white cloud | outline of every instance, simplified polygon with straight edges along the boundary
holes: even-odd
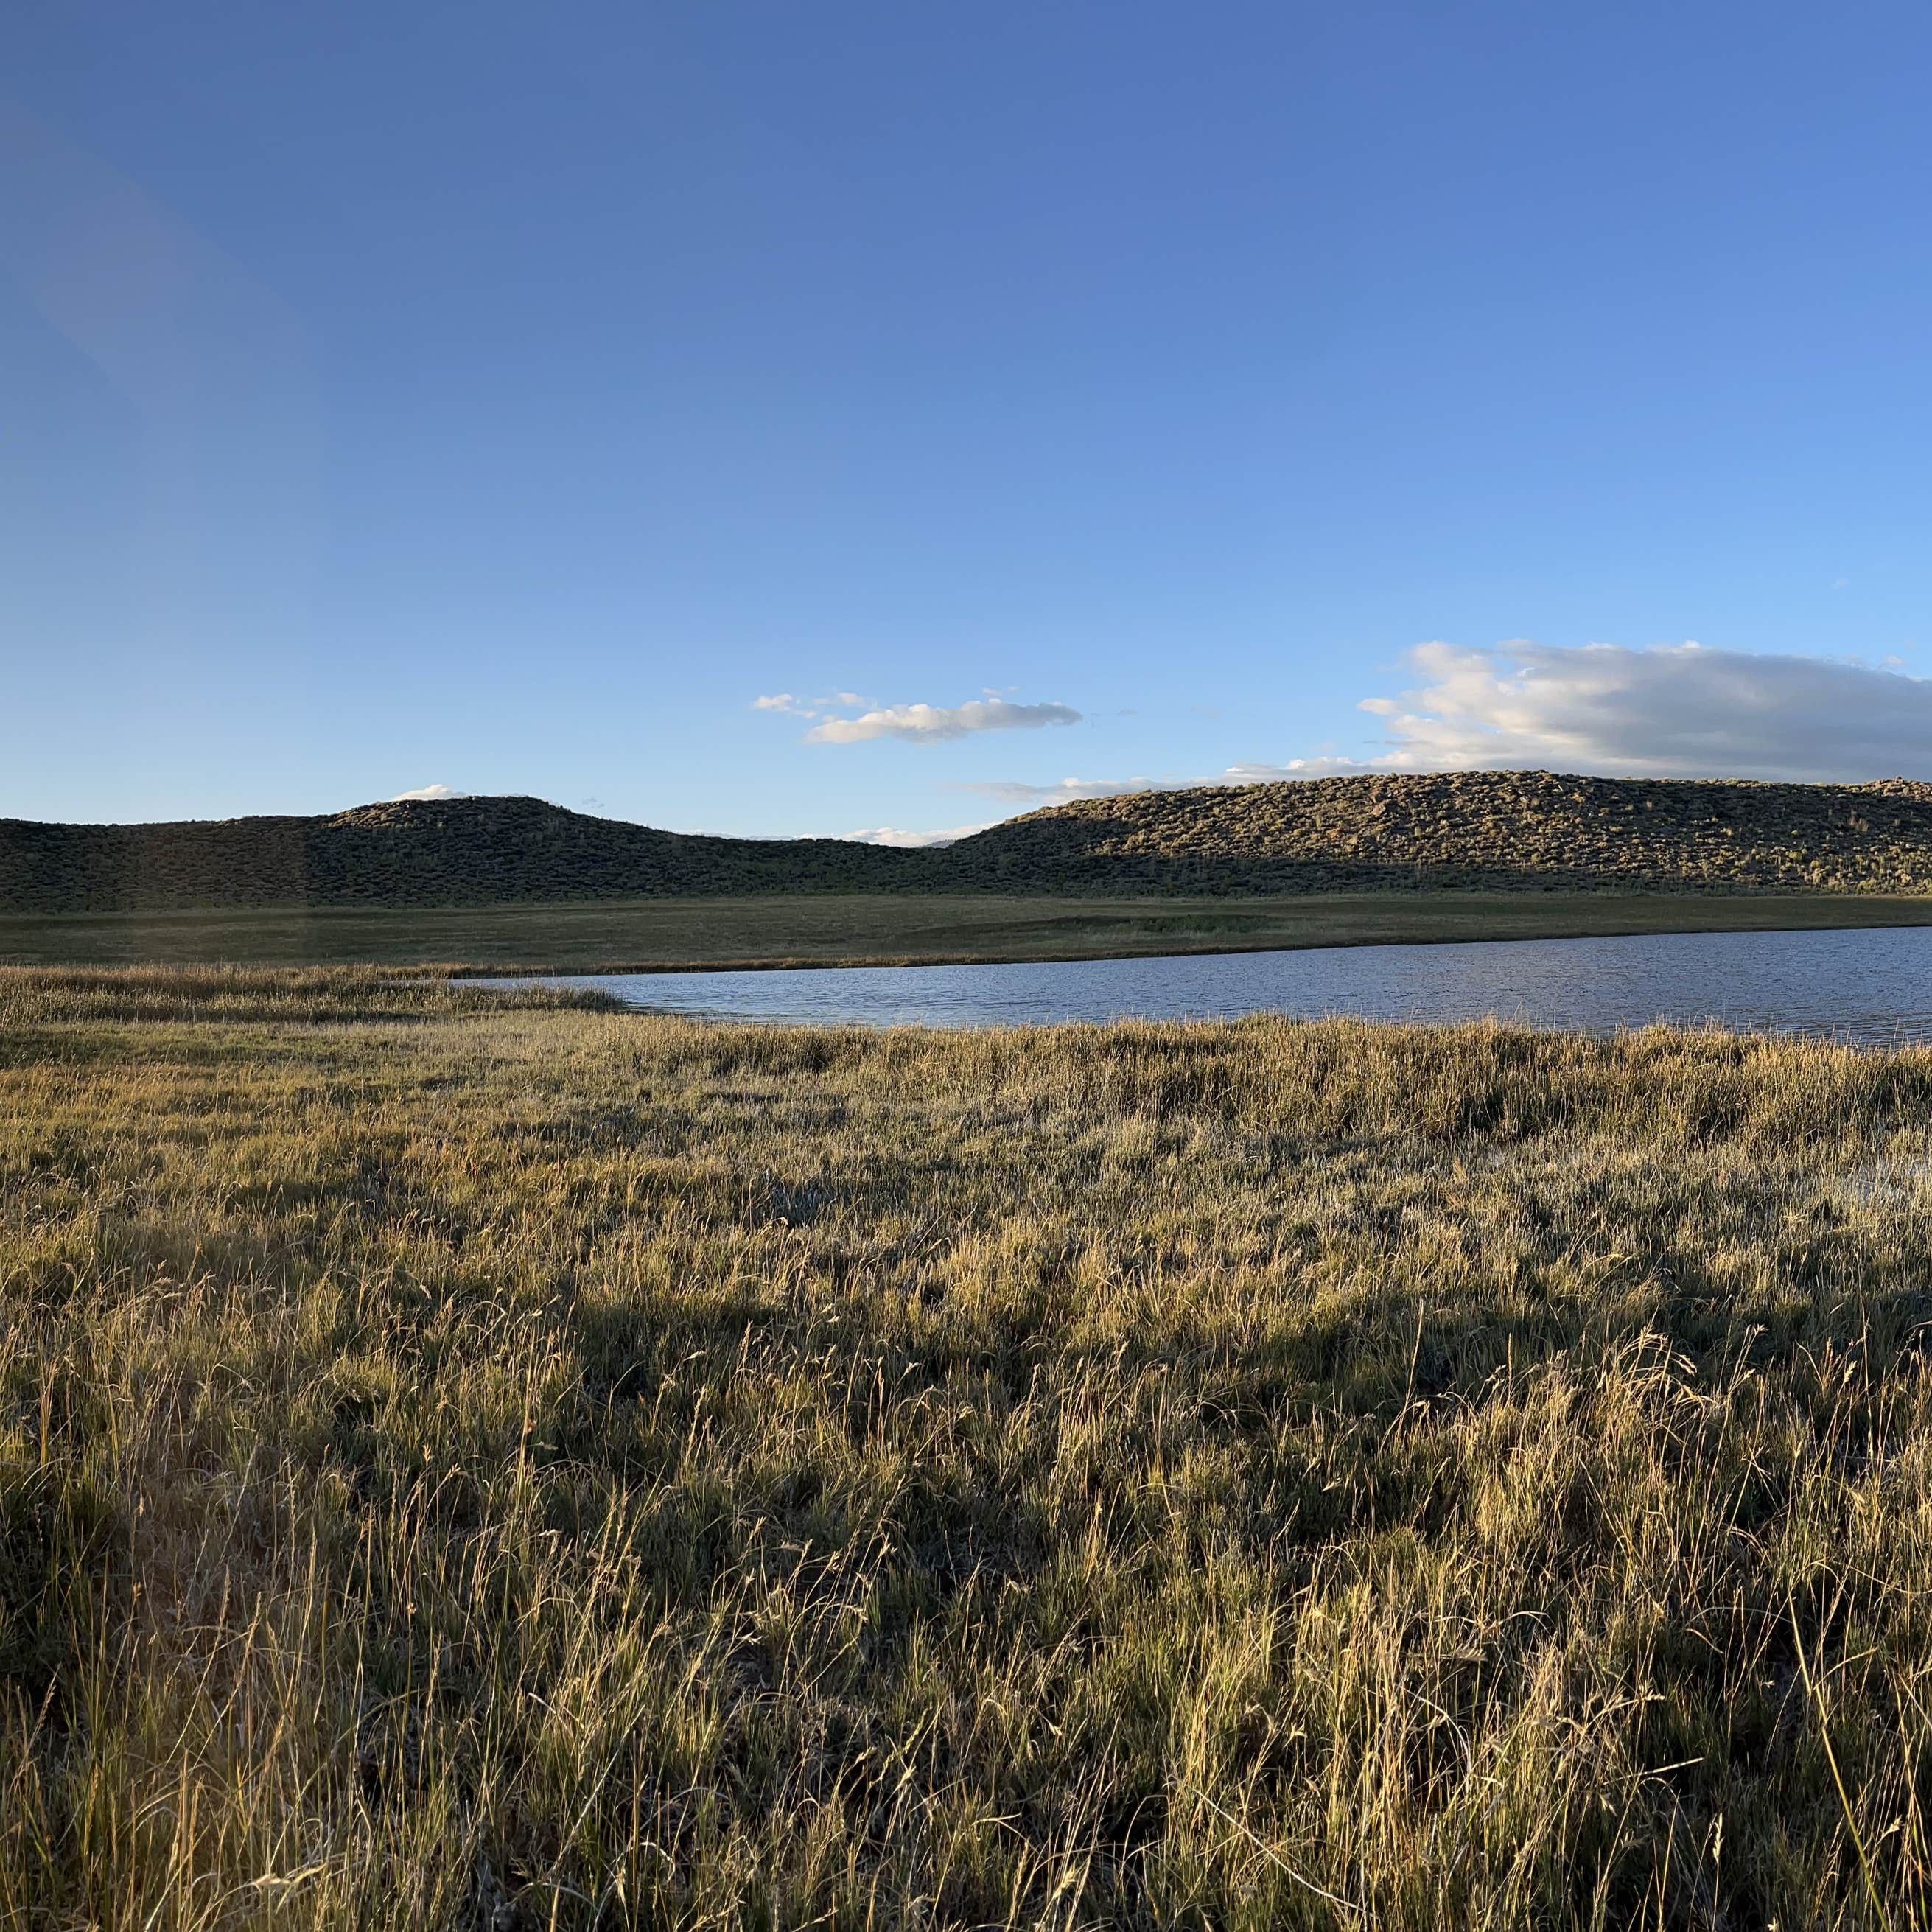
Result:
[[[1388,718],[1388,751],[1358,766],[1334,760],[1339,769],[1418,770],[1541,767],[1622,776],[1743,777],[1798,782],[1852,781],[1932,769],[1932,681],[1853,660],[1707,649],[1694,643],[1642,650],[1604,644],[1560,649],[1515,640],[1484,651],[1430,642],[1414,649],[1408,662],[1420,682],[1393,706],[1373,699],[1364,706]]]
[[[1022,808],[1145,790],[1243,784],[1367,772],[1538,768],[1613,776],[1749,778],[1790,782],[1854,782],[1896,774],[1932,776],[1932,680],[1905,675],[1894,658],[1878,666],[1854,660],[1750,653],[1688,644],[1643,650],[1602,644],[1556,648],[1516,640],[1484,650],[1428,642],[1409,652],[1406,665],[1418,682],[1399,698],[1369,697],[1358,708],[1386,722],[1385,750],[1364,759],[1323,754],[1277,764],[1243,763],[1209,776],[1062,781],[1054,785],[995,781],[962,787]]]
[[[1079,722],[1081,713],[1058,704],[1018,704],[1003,698],[971,700],[955,707],[942,708],[922,703],[871,710],[851,718],[826,717],[806,734],[808,742],[846,744],[888,737],[915,742],[935,742],[986,731],[1070,725]]]
[[[920,832],[887,826],[862,830],[844,835],[848,841],[876,845],[907,848],[922,848],[946,845],[988,828],[986,822],[940,830]]]
[[[813,717],[816,713],[801,706],[799,701],[789,692],[756,697],[749,707],[755,711],[771,712]]]
[[[397,794],[391,802],[430,802],[466,798],[472,795],[443,784],[435,784]]]

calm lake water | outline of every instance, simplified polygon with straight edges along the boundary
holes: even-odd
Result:
[[[642,1008],[712,1018],[778,1022],[965,1028],[1117,1020],[1225,1018],[1264,1011],[1303,1017],[1347,1015],[1381,1020],[1442,1022],[1490,1018],[1542,1027],[1606,1033],[1656,1022],[1820,1035],[1867,1045],[1932,1040],[1932,928],[1844,932],[1700,934],[1370,946],[1069,962],[571,976],[546,983],[596,987]]]

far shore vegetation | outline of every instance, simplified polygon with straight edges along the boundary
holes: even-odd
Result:
[[[707,1026],[380,970],[0,971],[0,1924],[54,1929],[966,1928],[1874,1928],[1925,1922],[1932,1621],[1932,1053],[1653,1031],[1620,1039],[1276,1020],[946,1034]]]
[[[1672,932],[1791,930],[1932,925],[1932,897],[1424,890],[1282,897],[1060,897],[983,894],[822,893],[434,908],[249,908],[176,912],[0,915],[0,964],[196,964],[428,965],[492,972],[646,971],[712,968],[1072,959],[1330,946]]]

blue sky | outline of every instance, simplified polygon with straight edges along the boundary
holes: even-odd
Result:
[[[0,814],[98,820],[328,810],[428,785],[528,793],[661,825],[765,833],[958,826],[1082,787],[1380,764],[1519,763],[1859,777],[1932,770],[1926,637],[1932,14],[1900,7],[1180,4],[261,6],[14,0],[0,44]]]

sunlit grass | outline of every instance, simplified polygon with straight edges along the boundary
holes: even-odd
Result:
[[[112,1928],[766,1925],[1905,1925],[1922,1909],[1924,1746],[1932,1703],[1932,1055],[1654,1034],[1621,1041],[1278,1022],[950,1035],[752,1030],[647,1019],[357,975],[144,972],[0,975],[0,1922]]]

